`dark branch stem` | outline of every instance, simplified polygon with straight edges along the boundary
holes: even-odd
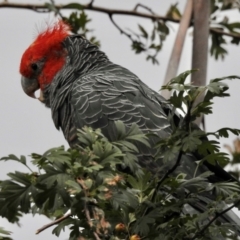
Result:
[[[168,170],[164,176],[160,179],[151,198],[150,199],[151,202],[155,202],[157,194],[157,193],[159,190],[161,186],[165,179],[167,179],[170,174],[174,172],[180,163],[183,153],[184,152],[180,150],[176,162],[172,168]],[[144,210],[143,216],[147,215],[150,208],[148,207]]]
[[[124,31],[113,19],[112,14],[109,14],[109,17],[114,26],[119,30],[121,34],[123,34],[128,37],[131,41],[134,41],[131,36],[131,35]]]
[[[153,12],[152,9],[144,5],[139,3],[139,4],[136,5],[134,9],[134,11],[137,11],[137,8],[140,7],[144,8],[145,9],[151,13],[152,15],[156,16],[156,13]]]
[[[86,201],[85,200],[84,209],[85,215],[88,223],[91,229],[92,227],[93,229],[93,221],[90,215],[89,209],[88,209]],[[83,181],[79,178],[77,179],[76,180],[81,187],[82,187],[84,194],[87,199],[88,195],[87,189]],[[93,235],[94,235],[96,240],[101,240],[99,236],[96,231],[93,231]]]
[[[91,0],[89,4],[88,3],[89,8],[92,8],[93,6],[94,0]]]
[[[168,17],[161,16],[144,13],[133,10],[127,10],[113,9],[100,7],[96,6],[92,6],[91,1],[90,4],[81,4],[82,9],[87,10],[95,11],[113,15],[113,14],[122,15],[127,15],[145,18],[154,20],[158,20],[169,21],[177,23],[179,22],[179,20]],[[25,9],[37,11],[35,10],[44,10],[48,8],[43,4],[28,4],[1,2],[0,4],[0,8],[12,8]],[[54,6],[58,9],[76,9],[71,6],[69,8],[68,5],[65,5],[57,4]]]
[[[177,160],[173,167],[167,171],[165,175],[161,178],[157,185],[157,186],[152,196],[152,200],[154,201],[156,197],[157,193],[158,192],[160,187],[164,181],[166,179],[167,179],[170,174],[174,172],[179,165],[183,154],[183,151],[180,150],[178,156]]]
[[[225,32],[217,28],[210,28],[210,32],[213,33],[218,33],[218,34],[227,36],[231,37],[240,38],[240,33],[231,33]]]
[[[67,214],[62,217],[57,219],[50,223],[45,225],[36,231],[36,234],[38,234],[48,228],[59,223],[68,218],[71,216],[71,213],[69,213]]]
[[[230,210],[235,207],[239,204],[240,204],[240,200],[237,200],[234,204],[224,210],[219,213],[216,213],[214,218],[207,223],[204,227],[193,236],[190,240],[193,240],[200,236],[205,232],[203,231],[206,231],[208,227],[210,227],[211,224],[218,218]]]
[[[157,21],[158,20],[167,21],[177,23],[181,22],[180,21],[179,19],[174,19],[170,17],[161,16],[156,14],[150,14],[144,13],[134,10],[128,10],[112,9],[95,6],[92,5],[93,1],[89,2],[91,3],[85,5],[81,5],[82,9],[104,13],[110,15],[125,15],[139,17]],[[13,8],[31,10],[36,12],[41,13],[49,12],[45,4],[29,4],[17,3],[1,2],[0,4],[0,8]],[[235,33],[230,33],[219,30],[215,28],[210,28],[210,32],[214,33],[218,33],[225,36],[239,38],[240,40],[240,32],[239,34]],[[56,9],[75,9],[71,6],[57,4],[55,5]]]

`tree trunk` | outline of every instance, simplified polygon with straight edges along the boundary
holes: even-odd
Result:
[[[209,26],[209,20],[211,4],[211,0],[193,0],[193,11],[194,27],[193,38],[192,69],[198,69],[199,71],[193,73],[191,80],[192,84],[199,86],[207,85],[206,84],[207,71],[208,49]],[[203,120],[203,115],[194,121],[199,125]],[[196,100],[195,105],[201,102],[204,96],[201,96]]]
[[[172,78],[176,77],[178,69],[184,42],[188,28],[190,24],[192,14],[192,10],[193,0],[187,0],[187,1],[184,12],[180,21],[178,32],[175,41],[173,49],[171,55],[168,65],[163,85],[166,85]],[[167,99],[171,96],[171,92],[167,90],[163,90],[161,93],[163,97]]]

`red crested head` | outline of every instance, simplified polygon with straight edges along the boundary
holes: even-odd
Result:
[[[43,32],[39,34],[35,40],[24,53],[21,60],[20,68],[20,72],[24,79],[28,79],[28,83],[22,81],[23,90],[29,95],[33,93],[26,92],[36,90],[37,85],[43,90],[45,86],[51,83],[54,77],[57,73],[63,66],[65,62],[65,58],[67,53],[62,44],[63,40],[70,35],[70,26],[62,21],[57,21],[54,25],[49,27]],[[31,84],[31,81],[37,80],[37,83],[35,83],[34,87],[29,87],[29,84]]]

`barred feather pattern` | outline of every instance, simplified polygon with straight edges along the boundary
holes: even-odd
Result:
[[[171,131],[164,108],[170,109],[165,100],[157,93],[152,90],[146,85],[135,75],[128,70],[109,61],[105,54],[96,47],[80,36],[77,35],[73,36],[69,36],[63,43],[68,53],[65,66],[56,76],[51,84],[44,90],[44,97],[46,100],[46,105],[52,109],[52,117],[56,127],[62,129],[65,137],[71,145],[73,144],[70,139],[74,138],[71,133],[77,128],[81,128],[86,125],[95,128],[101,128],[108,137],[112,137],[108,133],[109,128],[113,121],[120,120],[129,126],[134,122],[145,132],[153,131],[159,133],[159,136],[166,137]]]
[[[57,129],[61,128],[67,141],[72,146],[77,143],[77,139],[76,135],[77,131],[86,125],[95,128],[101,128],[104,135],[113,141],[116,136],[114,121],[119,120],[123,121],[128,126],[136,122],[144,133],[155,132],[161,138],[167,137],[171,132],[171,128],[166,115],[172,110],[163,97],[156,92],[152,90],[135,75],[128,70],[111,62],[104,53],[100,51],[97,47],[85,39],[78,35],[73,35],[66,38],[63,43],[64,48],[67,50],[68,54],[65,65],[58,73],[52,82],[44,91],[45,105],[51,108],[53,121]],[[140,151],[138,158],[141,165],[146,167],[153,172],[163,174],[176,163],[174,161],[164,165],[160,158],[158,161],[152,161],[155,151],[139,143],[138,147]],[[210,177],[210,181],[215,182],[221,180],[232,180],[231,176],[219,167],[208,164],[199,167],[199,173],[210,170],[216,174]],[[184,155],[181,160],[181,165],[177,168],[177,172],[184,172],[191,178],[196,167],[196,156],[190,155]],[[240,223],[239,219],[231,212],[222,217],[222,220],[228,222],[234,221]],[[191,206],[198,211],[204,211],[207,202],[200,200]],[[151,146],[157,141],[152,137],[150,141]],[[214,196],[208,195],[207,198],[210,199]]]

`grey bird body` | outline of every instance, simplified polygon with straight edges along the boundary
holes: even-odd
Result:
[[[68,53],[64,67],[58,72],[53,81],[44,91],[44,97],[46,106],[50,107],[52,112],[52,118],[57,129],[61,128],[66,139],[72,147],[77,143],[77,130],[85,126],[90,126],[95,129],[100,127],[104,135],[112,141],[115,137],[115,128],[114,121],[119,120],[123,121],[128,127],[135,122],[144,133],[154,132],[159,138],[155,137],[150,137],[150,142],[152,147],[160,138],[165,138],[170,135],[172,130],[167,116],[172,110],[163,97],[156,92],[152,90],[135,75],[128,70],[109,61],[105,54],[96,47],[78,35],[68,36],[62,44]],[[139,144],[139,163],[160,176],[173,166],[175,162],[174,159],[169,163],[164,164],[160,159],[154,163],[152,160],[156,150]],[[199,169],[199,174],[209,170],[215,174],[208,179],[212,182],[232,180],[234,179],[220,167],[205,163]],[[181,164],[177,169],[176,174],[180,172],[187,174],[188,178],[192,178],[198,156],[194,155],[184,155],[181,160]],[[195,206],[186,207],[186,211],[203,211],[206,207],[207,201],[202,200],[200,196],[200,199]],[[239,219],[232,211],[222,217],[222,221],[231,222],[235,222],[240,225]],[[213,196],[207,196],[210,202]]]

